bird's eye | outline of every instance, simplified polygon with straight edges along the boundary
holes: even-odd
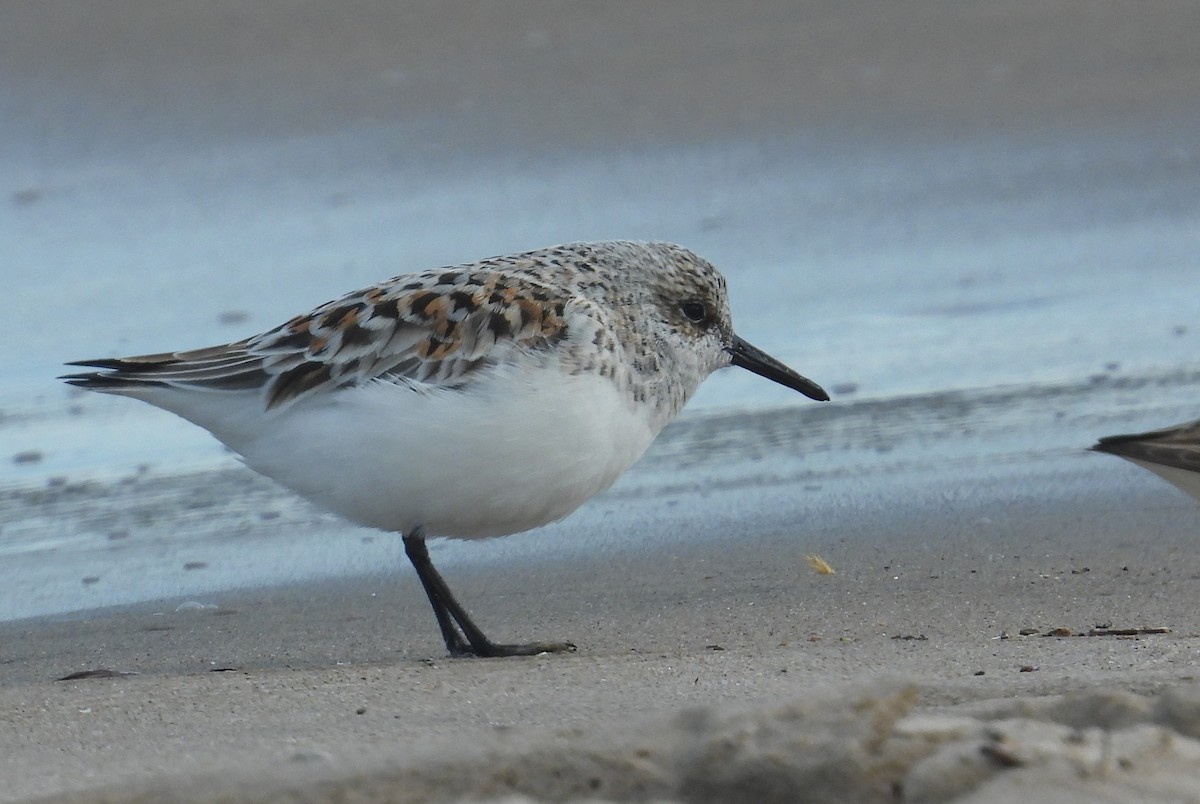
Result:
[[[683,302],[680,308],[686,318],[692,322],[697,324],[705,322],[708,316],[706,306],[702,302],[694,300]]]

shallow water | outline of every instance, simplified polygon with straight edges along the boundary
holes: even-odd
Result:
[[[785,533],[792,539],[820,538],[824,522],[853,510],[856,532],[887,533],[891,517],[961,518],[967,512],[1015,500],[1065,506],[1137,492],[1161,504],[1180,503],[1178,492],[1130,465],[1083,451],[1096,435],[1122,430],[1132,421],[1175,421],[1190,414],[1200,381],[1200,368],[1125,378],[1098,377],[1073,384],[1012,386],[987,391],[934,393],[818,406],[699,411],[670,425],[644,458],[612,488],[561,522],[515,537],[471,542],[435,541],[435,556],[442,567],[521,561],[530,556],[610,555],[632,551],[685,550],[744,531],[760,534]],[[165,606],[219,606],[227,590],[340,576],[366,576],[407,566],[395,535],[349,526],[241,467],[134,473],[123,477],[0,491],[0,567],[0,621],[162,598]],[[945,538],[931,525],[928,539]]]
[[[222,449],[196,429],[134,402],[77,394],[55,380],[66,360],[204,346],[259,332],[336,295],[395,273],[573,239],[620,237],[676,239],[710,258],[728,274],[737,325],[744,337],[797,367],[844,399],[1075,380],[1102,373],[1131,375],[1197,363],[1200,311],[1199,153],[1180,140],[1196,120],[1164,123],[1158,140],[1121,131],[1064,132],[1032,141],[982,140],[891,148],[867,142],[821,150],[820,143],[725,143],[633,153],[560,155],[519,171],[504,163],[420,176],[298,169],[359,142],[355,132],[270,147],[231,146],[225,159],[245,169],[220,181],[203,161],[174,160],[152,173],[140,163],[41,176],[37,199],[0,218],[0,264],[15,266],[8,289],[12,327],[36,335],[0,358],[5,390],[0,428],[0,483],[24,485],[150,465],[159,470],[224,463]],[[742,372],[726,371],[707,382],[691,410],[787,405],[791,393]],[[69,307],[69,326],[51,326],[53,299],[87,299]],[[30,451],[41,459],[17,463],[10,458]]]
[[[436,108],[424,116],[296,124],[284,134],[221,126],[259,113],[222,100],[219,83],[184,83],[184,98],[212,104],[205,113],[178,100],[179,120],[215,120],[211,129],[167,125],[171,93],[138,110],[112,74],[53,76],[44,66],[0,81],[0,111],[6,110],[0,239],[8,325],[19,346],[0,355],[0,555],[1,618],[325,573],[353,573],[396,563],[396,545],[323,517],[236,469],[236,459],[198,428],[137,402],[75,392],[56,380],[68,360],[206,346],[259,332],[334,296],[394,274],[564,241],[616,237],[681,241],[727,273],[738,332],[833,391],[834,401],[821,407],[744,372],[722,371],[703,387],[680,424],[611,494],[655,497],[683,484],[703,501],[705,488],[801,488],[837,477],[844,494],[908,494],[904,473],[914,471],[930,494],[954,493],[967,466],[976,479],[1006,462],[1040,467],[1009,479],[1019,486],[1040,483],[1048,450],[1067,468],[1098,435],[1195,417],[1200,349],[1200,118],[1192,106],[1166,104],[1152,115],[1065,116],[1052,124],[946,125],[901,113],[879,125],[840,126],[815,114],[793,125],[764,124],[755,136],[727,136],[720,125],[675,142],[613,129],[608,138],[519,142],[512,127],[494,148],[483,135],[453,129],[468,111]],[[545,550],[564,529],[601,527],[608,536],[578,542],[594,549],[621,542],[623,529],[603,526],[611,495],[565,523],[513,543]],[[961,391],[970,411],[956,413],[959,431],[930,429],[940,412],[959,408]],[[103,109],[106,90],[130,108]],[[907,450],[923,469],[891,462]],[[485,107],[478,120],[496,121],[499,107]]]

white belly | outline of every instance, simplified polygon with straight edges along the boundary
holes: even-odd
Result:
[[[1180,489],[1200,500],[1200,473],[1184,469],[1132,458],[1126,458],[1132,462],[1160,476]]]
[[[208,428],[243,456],[250,467],[357,523],[404,533],[422,525],[429,535],[476,537],[514,533],[559,519],[614,482],[647,448],[658,431],[648,415],[638,415],[610,381],[597,376],[555,377],[548,383],[544,371],[503,370],[472,392],[444,391],[420,392],[379,382],[313,399],[224,433],[219,425]]]

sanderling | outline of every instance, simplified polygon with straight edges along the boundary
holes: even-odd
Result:
[[[1182,490],[1200,500],[1200,420],[1139,434],[1114,435],[1101,438],[1092,450],[1122,457],[1158,475]]]
[[[575,649],[570,643],[497,644],[487,638],[456,599],[428,556],[426,535],[467,538],[512,534],[560,519],[611,484],[634,463],[712,371],[734,364],[821,401],[829,399],[823,388],[733,334],[724,278],[711,264],[677,244],[614,241],[572,244],[399,276],[332,301],[262,334],[234,343],[198,350],[70,363],[102,370],[62,378],[79,387],[141,399],[203,427],[242,457],[247,466],[354,522],[402,534],[405,550],[424,587],[449,652],[456,656],[526,655]]]

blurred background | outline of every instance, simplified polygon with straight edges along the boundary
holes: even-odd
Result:
[[[1007,399],[1053,395],[1071,422],[1037,431],[1057,449],[1080,450],[1111,428],[1154,426],[1200,414],[1200,3],[1195,2],[884,0],[635,3],[500,1],[318,2],[307,0],[63,3],[6,0],[0,30],[0,260],[12,347],[0,354],[0,486],[15,489],[236,465],[214,440],[180,419],[131,401],[76,394],[56,380],[64,361],[207,346],[254,334],[338,295],[395,274],[572,240],[625,238],[677,240],[712,260],[729,277],[735,320],[742,335],[832,390],[837,405],[872,403],[871,420],[887,422],[888,401],[1004,387]],[[811,416],[805,400],[740,372],[712,378],[686,415],[786,407]]]
[[[1200,315],[1200,7],[1188,2],[945,2],[662,2],[651,4],[547,2],[117,2],[100,4],[6,3],[0,34],[0,192],[0,263],[6,276],[7,320],[19,345],[0,358],[0,478],[16,481],[114,459],[110,446],[91,452],[95,420],[56,421],[69,406],[157,424],[167,442],[194,435],[188,425],[122,400],[72,398],[53,378],[65,360],[196,347],[243,338],[344,292],[398,273],[567,241],[609,238],[667,239],[690,245],[728,273],[739,330],[826,385],[872,397],[941,389],[1046,382],[1196,362]],[[697,405],[791,404],[788,393],[734,373],[710,382]],[[11,456],[32,451],[44,457],[13,465]],[[201,435],[188,448],[217,449]]]

